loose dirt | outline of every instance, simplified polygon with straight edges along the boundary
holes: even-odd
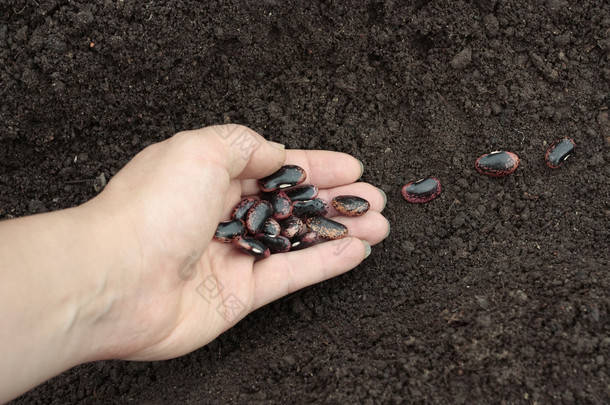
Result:
[[[362,265],[345,275],[304,290],[261,309],[204,348],[172,361],[145,363],[107,361],[84,365],[66,372],[17,399],[14,403],[307,403],[554,403],[608,403],[610,399],[610,186],[610,4],[606,1],[447,0],[341,1],[310,2],[265,0],[231,1],[18,1],[1,2],[0,14],[0,218],[5,219],[74,206],[89,200],[136,152],[181,130],[227,122],[241,123],[290,148],[330,149],[350,153],[365,162],[364,180],[381,187],[388,195],[387,215],[393,231]],[[499,149],[512,151],[522,159],[519,169],[509,177],[494,179],[477,174],[473,164],[480,155]],[[441,179],[441,197],[423,205],[408,204],[400,195],[401,185],[430,175]],[[576,141],[575,154],[557,171],[546,167],[543,156],[551,141],[566,136]]]

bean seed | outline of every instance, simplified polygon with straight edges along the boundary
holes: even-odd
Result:
[[[407,201],[413,203],[423,203],[428,202],[438,197],[441,191],[441,185],[439,180],[435,177],[428,177],[430,178],[422,179],[404,185],[401,191],[403,198]]]

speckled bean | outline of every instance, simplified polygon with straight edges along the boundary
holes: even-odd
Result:
[[[242,236],[246,234],[246,228],[245,224],[243,220],[238,219],[229,221],[221,222],[218,225],[214,235],[214,239],[226,243],[230,243],[232,239],[238,236]]]
[[[289,239],[285,237],[280,235],[276,236],[266,235],[261,235],[257,238],[266,245],[269,249],[271,253],[281,253],[288,252],[291,247],[291,243]]]
[[[323,217],[314,217],[308,219],[306,223],[309,230],[316,233],[319,237],[330,240],[339,239],[347,236],[348,232],[348,228],[344,225],[331,219]]]
[[[369,202],[361,197],[350,195],[342,195],[334,198],[331,202],[336,211],[342,215],[347,216],[360,216],[367,212],[370,206]]]
[[[315,198],[317,199],[302,201],[297,201],[293,202],[292,215],[301,218],[305,218],[317,216],[325,216],[328,212],[328,204],[323,199]]]
[[[545,156],[545,160],[548,167],[555,169],[560,167],[565,160],[567,160],[573,151],[575,146],[575,142],[571,139],[566,137],[566,138],[555,140],[551,145],[547,151]]]
[[[262,242],[254,238],[245,236],[238,236],[232,239],[233,244],[239,249],[256,257],[263,258],[267,258],[270,254],[270,249]]]
[[[485,175],[493,177],[502,177],[507,176],[515,172],[519,165],[519,158],[515,153],[507,151],[495,151],[484,155],[483,155],[478,158],[475,163],[475,167],[478,172]]]
[[[292,200],[288,197],[284,191],[279,190],[273,192],[264,194],[263,198],[269,201],[273,208],[273,215],[275,219],[281,220],[287,218],[291,215],[292,207]]]
[[[302,186],[296,187],[292,189],[286,190],[286,194],[291,201],[302,201],[314,199],[317,197],[319,190],[317,186],[311,185],[306,185]]]
[[[309,231],[296,238],[292,243],[291,250],[300,250],[317,244],[325,240],[315,232]]]
[[[277,220],[273,218],[268,218],[263,225],[261,232],[263,234],[271,236],[277,236],[279,235],[281,231],[281,227]]]
[[[246,219],[246,226],[249,232],[253,234],[261,233],[266,220],[273,214],[273,209],[270,202],[263,200],[259,200],[254,203],[248,212]]]
[[[428,177],[430,178],[422,179],[404,185],[401,191],[403,198],[407,201],[413,203],[426,203],[438,197],[441,191],[441,182],[435,177]]]
[[[281,167],[278,171],[258,181],[259,186],[263,192],[269,192],[281,189],[292,187],[301,183],[306,180],[307,174],[301,167],[294,165],[287,165]]]
[[[257,197],[246,197],[237,204],[233,210],[232,215],[232,219],[237,219],[246,220],[246,216],[248,212],[254,203],[260,199]]]
[[[302,220],[296,217],[292,216],[280,222],[281,228],[281,235],[288,238],[288,239],[292,239],[304,233],[307,229]]]

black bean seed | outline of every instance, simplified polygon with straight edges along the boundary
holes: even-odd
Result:
[[[484,155],[483,155],[478,158],[475,163],[475,168],[479,173],[493,177],[502,177],[507,176],[515,172],[519,165],[519,159],[517,155],[508,151],[495,151]]]
[[[345,237],[348,233],[348,228],[344,225],[331,219],[323,217],[314,217],[308,219],[306,223],[309,230],[316,233],[320,237],[326,239],[332,239],[330,240],[339,239]]]
[[[325,216],[328,212],[328,204],[323,199],[315,198],[317,199],[302,201],[297,201],[293,203],[293,207],[292,212],[294,216],[301,218],[305,218],[317,216]]]
[[[221,242],[228,243],[234,238],[238,236],[242,236],[246,234],[246,228],[245,224],[243,220],[238,219],[238,220],[227,221],[219,223],[213,238]]]
[[[289,198],[284,191],[279,190],[269,193],[264,193],[263,198],[270,202],[273,208],[274,213],[273,214],[274,218],[281,220],[287,218],[291,215],[292,206],[292,202]]]
[[[306,180],[307,174],[301,167],[294,165],[287,165],[281,167],[278,171],[258,181],[259,186],[263,192],[269,192],[281,189],[292,187],[301,183]]]
[[[279,235],[281,231],[281,227],[277,220],[273,218],[268,218],[263,225],[262,230],[261,229],[262,233],[263,234],[271,236],[277,236]]]
[[[283,236],[289,238],[287,239],[292,239],[304,233],[307,229],[304,224],[302,220],[296,217],[291,216],[280,223],[282,229],[280,233]]]
[[[555,169],[560,167],[564,161],[568,158],[573,151],[575,146],[575,142],[571,139],[566,137],[562,139],[554,141],[551,145],[546,153],[545,158],[546,163],[548,167]]]
[[[232,241],[235,246],[241,250],[245,252],[253,255],[260,258],[267,258],[270,254],[270,249],[262,242],[254,238],[245,236],[238,236],[232,239]]]
[[[310,231],[296,238],[292,243],[291,250],[300,250],[317,244],[325,240],[319,236],[316,232]]]
[[[292,189],[286,190],[286,194],[291,201],[302,201],[314,199],[317,197],[319,190],[317,186],[311,185],[302,186],[296,187]]]
[[[331,202],[336,211],[342,215],[349,216],[360,216],[367,212],[370,206],[369,202],[363,198],[351,195],[342,195],[334,198]]]
[[[269,249],[271,253],[281,253],[288,252],[291,247],[291,243],[289,239],[283,236],[259,235],[258,239],[266,245]]]
[[[246,216],[248,212],[254,203],[260,199],[257,197],[248,197],[241,200],[235,207],[232,214],[232,219],[237,219],[246,220]]]
[[[430,177],[425,179],[421,179],[417,181],[408,183],[404,185],[401,191],[403,198],[407,201],[413,203],[423,203],[428,202],[438,197],[441,191],[441,185],[439,180],[435,177]]]
[[[273,214],[273,210],[271,204],[267,201],[263,200],[259,200],[254,203],[248,212],[246,219],[246,227],[250,233],[256,234],[261,232],[266,220]]]

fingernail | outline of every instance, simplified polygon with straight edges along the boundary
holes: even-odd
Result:
[[[364,171],[364,166],[362,162],[363,161],[361,161],[358,159],[356,159],[360,165],[361,167],[361,172],[359,178],[361,177]]]
[[[389,219],[388,221],[386,217],[386,220],[388,224],[388,229],[386,234],[384,238],[385,239],[389,236],[391,229],[391,225],[389,221]]]
[[[385,209],[387,202],[387,196],[385,192],[382,189],[378,188],[379,192],[382,194],[384,203],[383,204],[382,210]]]
[[[371,247],[369,243],[363,240],[362,241],[363,245],[364,243],[365,249],[365,260],[371,253]]]
[[[271,141],[268,141],[268,143],[275,147],[279,149],[285,149],[285,145],[283,144]]]

